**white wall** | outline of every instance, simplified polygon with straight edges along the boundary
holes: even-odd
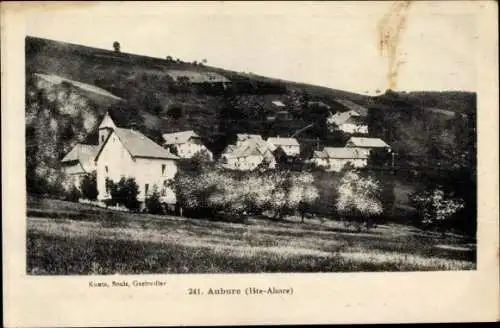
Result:
[[[234,170],[242,170],[242,171],[255,169],[263,160],[264,159],[262,155],[254,155],[250,156],[237,158],[227,158],[227,163],[222,166],[226,168]],[[273,163],[272,165],[271,163],[270,167],[274,167]]]
[[[123,177],[134,177],[139,187],[138,201],[144,201],[145,193],[146,184],[148,184],[148,192],[150,195],[153,191],[153,186],[156,184],[160,193],[165,180],[172,180],[175,176],[177,172],[177,167],[175,160],[167,159],[132,158],[126,149],[114,133],[113,133],[108,142],[102,150],[97,163],[97,185],[99,193],[98,198],[101,200],[106,198],[106,190],[105,185],[106,177],[112,180],[116,183]],[[167,190],[166,194],[172,202],[172,192]],[[162,174],[162,165],[165,165],[165,169]]]
[[[116,183],[120,180],[122,176],[129,177],[135,177],[135,165],[134,161],[115,133],[112,133],[110,138],[102,150],[97,162],[97,177],[98,199],[101,200],[106,198],[106,192],[105,183],[107,177]]]
[[[177,167],[175,161],[176,160],[162,159],[137,158],[135,161],[136,168],[136,173],[135,175],[136,181],[139,186],[139,191],[138,200],[143,201],[145,197],[145,192],[146,184],[148,184],[148,195],[152,194],[154,185],[156,185],[160,194],[161,192],[165,181],[169,181],[173,179],[177,172]],[[165,170],[162,174],[162,165],[165,165]]]
[[[201,145],[193,143],[187,142],[189,143],[179,144],[175,146],[177,150],[178,156],[182,158],[190,158],[194,156],[197,153],[202,150],[205,150],[209,155],[211,160],[212,158],[212,153],[203,145]]]

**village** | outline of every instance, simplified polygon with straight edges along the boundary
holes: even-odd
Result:
[[[473,268],[475,264],[475,162],[475,93],[406,92],[390,90],[371,96],[209,66],[206,61],[187,62],[167,56],[160,58],[122,52],[117,41],[113,51],[37,38],[27,38],[25,123],[26,121],[27,266],[29,274],[200,273],[243,272],[313,272]]]
[[[163,144],[157,144],[134,127],[128,128],[118,127],[107,111],[97,128],[99,137],[97,145],[77,143],[61,161],[62,168],[67,178],[68,186],[79,189],[84,177],[94,173],[96,177],[98,195],[96,205],[105,206],[104,201],[111,197],[107,180],[118,181],[123,177],[135,179],[139,189],[137,198],[143,209],[146,199],[157,189],[161,196],[161,202],[170,205],[176,204],[176,196],[170,185],[178,171],[177,160],[189,159],[201,154],[206,160],[219,165],[227,170],[240,171],[250,171],[260,168],[268,169],[285,168],[299,170],[306,166],[329,172],[339,172],[348,166],[357,169],[367,168],[374,154],[381,154],[385,165],[390,161],[391,147],[382,139],[369,136],[368,127],[364,119],[368,113],[366,109],[344,99],[347,108],[357,106],[358,111],[354,109],[333,113],[327,118],[327,123],[331,131],[341,131],[351,137],[342,147],[334,147],[326,146],[313,152],[312,156],[304,158],[301,151],[301,144],[297,138],[277,136],[264,139],[260,134],[237,133],[235,144],[229,144],[218,158],[204,145],[200,136],[193,130],[162,134]],[[280,101],[274,101],[279,107],[284,106]],[[281,110],[281,115],[288,113]]]

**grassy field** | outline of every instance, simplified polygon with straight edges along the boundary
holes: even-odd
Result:
[[[121,213],[76,203],[30,197],[28,203],[27,240],[27,274],[48,275],[83,274],[194,273],[299,272],[399,271],[444,270],[475,270],[475,242],[458,235],[449,234],[445,236],[401,225],[381,225],[367,232],[358,233],[345,227],[342,222],[331,220],[323,222],[317,219],[307,219],[303,224],[297,217],[289,217],[281,221],[275,221],[263,218],[249,218],[243,223],[232,223],[168,216]]]

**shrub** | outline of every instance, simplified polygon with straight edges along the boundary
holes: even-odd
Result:
[[[136,182],[134,178],[128,178],[122,177],[116,185],[111,179],[106,179],[106,185],[109,192],[112,198],[105,203],[108,205],[116,205],[116,204],[124,206],[130,210],[137,210],[139,207],[139,203],[137,199],[137,195],[139,194],[139,187]]]
[[[98,195],[97,182],[96,174],[97,173],[93,172],[89,175],[85,175],[80,184],[80,188],[82,195],[82,197],[91,200],[96,200]]]
[[[342,176],[338,190],[339,194],[336,203],[337,211],[345,216],[355,224],[359,231],[364,224],[369,229],[373,223],[373,218],[381,214],[383,210],[380,198],[381,187],[378,181],[372,177],[364,177],[355,171],[348,171]]]
[[[79,189],[75,186],[74,185],[70,187],[70,188],[65,194],[65,200],[73,202],[78,202],[78,201],[81,197],[81,193]]]
[[[414,194],[410,197],[412,202],[415,206],[419,214],[420,223],[423,228],[430,228],[432,227],[440,229],[444,234],[446,228],[450,226],[450,221],[458,211],[465,207],[462,199],[455,199],[450,197],[446,197],[444,191],[439,188],[437,188],[431,191],[425,190]]]
[[[153,191],[151,195],[152,196],[147,197],[145,203],[145,205],[149,213],[154,214],[164,214],[164,210],[162,204],[160,200],[160,194],[156,185],[153,187]]]

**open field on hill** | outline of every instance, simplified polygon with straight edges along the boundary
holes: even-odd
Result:
[[[278,221],[262,218],[251,217],[240,223],[233,223],[168,216],[124,213],[73,203],[50,199],[30,198],[28,202],[27,237],[27,274],[49,275],[57,274],[211,273],[280,272],[326,272],[381,271],[460,270],[475,270],[475,243],[459,235],[448,234],[444,236],[402,225],[381,225],[367,232],[358,233],[348,228],[341,221],[331,220],[308,219],[302,224],[299,218],[291,217]]]

